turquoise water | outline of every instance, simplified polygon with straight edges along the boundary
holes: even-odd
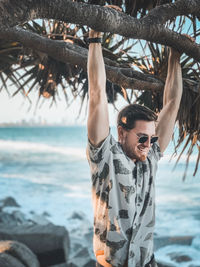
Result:
[[[88,221],[92,226],[92,210],[90,188],[90,174],[88,165],[85,154],[85,150],[87,139],[86,127],[30,127],[0,128],[0,199],[9,196],[13,196],[18,202],[22,206],[22,210],[28,214],[33,211],[41,215],[45,210],[51,215],[50,219],[57,224],[64,225],[69,228],[70,227],[68,219],[74,211],[80,212],[84,212],[85,216]],[[196,154],[192,156],[188,170],[187,178],[185,182],[182,181],[185,163],[185,155],[176,168],[172,173],[175,161],[169,162],[173,149],[173,145],[171,143],[164,156],[160,161],[156,180],[157,196],[156,200],[157,212],[156,236],[186,236],[190,235],[198,237],[200,233],[200,169],[195,177],[192,176],[195,164]],[[199,257],[196,261],[196,247],[184,248],[188,251],[192,250],[191,254],[194,259],[194,263],[200,263],[200,252],[198,251]],[[158,257],[167,259],[166,251],[171,250],[167,247],[165,251],[158,251],[157,256]],[[180,264],[176,266],[181,266],[186,267],[190,265]],[[116,131],[112,128],[113,135],[116,136]],[[174,247],[170,246],[173,252]]]

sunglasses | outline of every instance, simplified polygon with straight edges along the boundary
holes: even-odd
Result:
[[[138,142],[141,143],[145,143],[148,139],[150,137],[146,136],[138,136],[135,132],[135,134],[138,138]],[[151,144],[155,143],[158,139],[158,137],[156,136],[152,137],[151,136],[150,142]]]

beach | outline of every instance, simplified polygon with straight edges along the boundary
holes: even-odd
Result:
[[[92,235],[93,215],[91,199],[91,191],[90,172],[86,156],[85,150],[87,142],[87,135],[85,126],[66,126],[64,127],[50,126],[48,127],[14,127],[0,128],[0,193],[1,199],[10,196],[16,199],[20,206],[20,210],[26,215],[27,219],[32,218],[34,213],[39,216],[45,213],[48,214],[48,220],[57,225],[66,227],[73,242],[71,252],[71,258],[73,258],[73,246],[77,248],[77,244],[87,242],[89,256],[93,258],[92,245]],[[200,179],[200,169],[194,178],[192,174],[194,170],[196,157],[195,154],[191,157],[186,180],[182,181],[185,165],[186,156],[183,157],[173,172],[175,160],[169,161],[173,151],[173,144],[171,143],[164,156],[160,161],[156,179],[156,227],[155,232],[156,248],[155,255],[158,260],[163,261],[178,267],[196,267],[200,266]],[[116,132],[112,127],[111,132],[116,138]]]

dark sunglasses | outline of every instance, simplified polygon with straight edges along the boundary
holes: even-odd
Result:
[[[146,136],[138,136],[136,133],[136,135],[138,138],[138,142],[141,143],[145,143],[148,139],[150,137]],[[151,136],[150,142],[151,144],[155,143],[158,139],[158,137],[156,136],[152,137]]]

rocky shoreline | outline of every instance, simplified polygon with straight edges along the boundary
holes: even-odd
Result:
[[[7,197],[7,198],[0,200],[0,267],[95,267],[95,261],[92,249],[92,241],[93,231],[92,226],[85,221],[84,214],[78,213],[74,213],[70,218],[72,225],[73,222],[78,220],[80,227],[68,230],[63,226],[55,225],[49,221],[50,215],[45,211],[41,216],[32,211],[29,217],[20,211],[20,205],[12,197]],[[186,236],[184,237],[155,237],[155,249],[156,251],[170,245],[176,245],[191,246],[192,242],[194,243],[194,237],[190,236]],[[168,255],[169,257],[175,264],[159,260],[158,265],[160,267],[174,267],[179,266],[180,263],[185,262],[191,263],[190,267],[200,267],[200,264],[196,265],[192,264],[192,260],[187,254],[175,252]],[[200,249],[200,242],[195,241],[196,243],[196,247]]]

